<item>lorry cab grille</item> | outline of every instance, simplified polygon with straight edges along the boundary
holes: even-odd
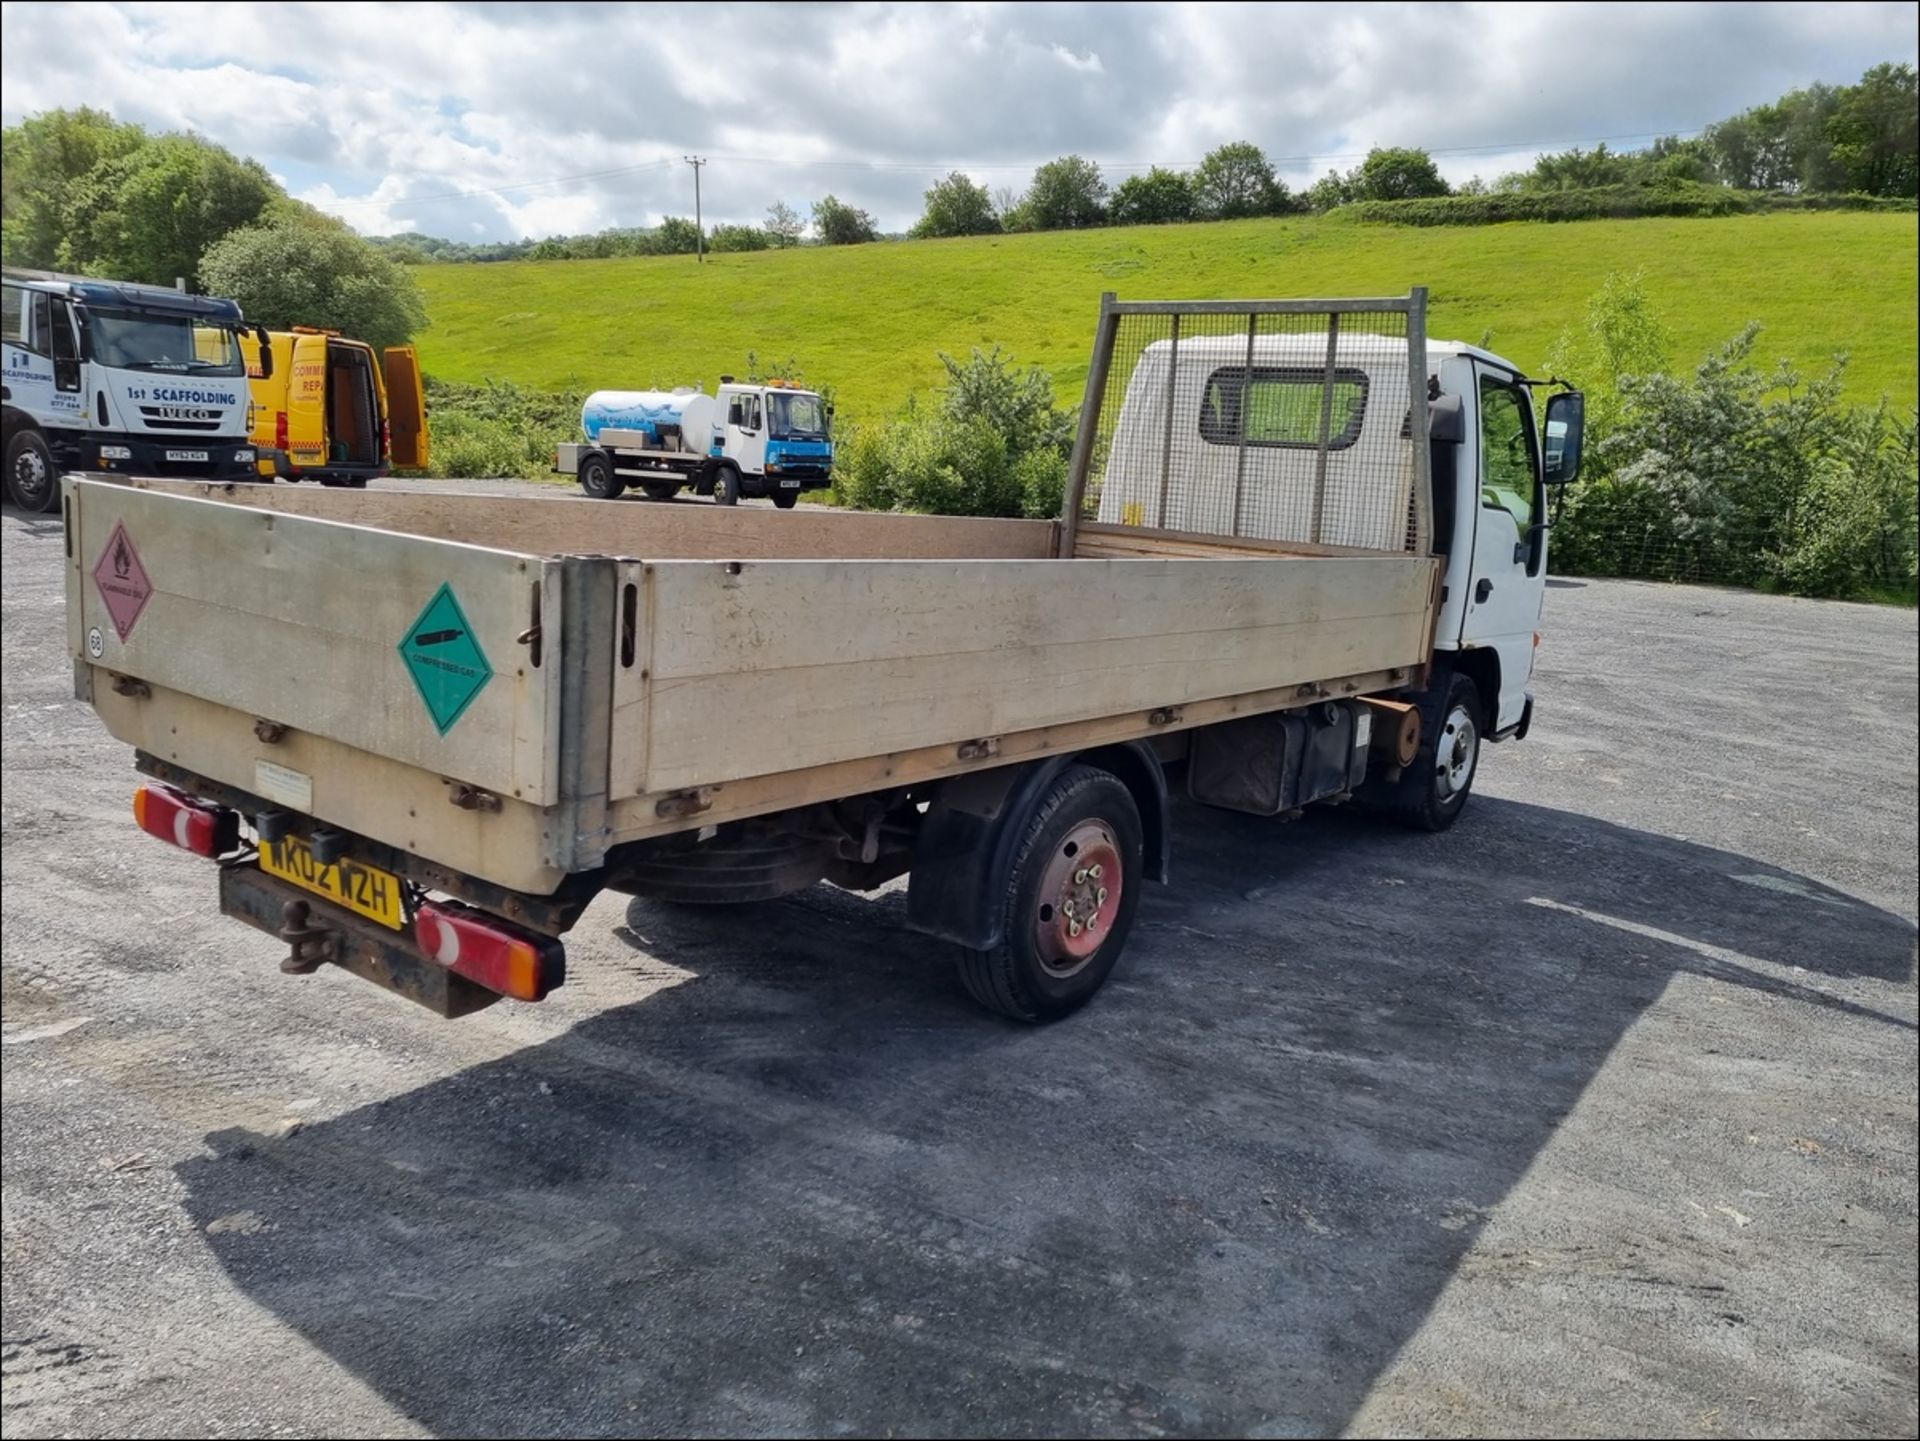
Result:
[[[218,432],[225,423],[222,412],[199,407],[143,406],[137,408],[147,428],[175,432]]]

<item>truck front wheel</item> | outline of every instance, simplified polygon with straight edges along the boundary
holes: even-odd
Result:
[[[52,510],[58,502],[59,488],[52,453],[45,439],[38,431],[22,428],[7,445],[5,459],[5,492],[23,510],[37,513]]]
[[[966,990],[980,1004],[1015,1019],[1035,1024],[1060,1019],[1082,1006],[1106,983],[1126,943],[1143,883],[1143,831],[1138,809],[1128,788],[1113,773],[1077,764],[1065,769],[1039,800],[1021,828],[1001,905],[1001,941],[990,949],[961,948],[958,973]]]
[[[738,471],[729,466],[721,466],[716,473],[712,488],[712,497],[716,504],[730,506],[737,504],[741,493],[741,479]]]
[[[1453,674],[1440,706],[1429,710],[1431,697],[1422,704],[1423,733],[1415,759],[1394,782],[1368,783],[1357,797],[1366,808],[1381,811],[1415,829],[1438,833],[1451,827],[1465,806],[1478,770],[1484,726],[1481,697],[1477,686],[1469,676]]]

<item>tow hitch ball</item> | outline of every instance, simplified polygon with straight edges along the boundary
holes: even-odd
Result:
[[[310,908],[305,901],[294,900],[285,903],[282,916],[283,923],[277,937],[290,945],[290,954],[280,962],[280,971],[292,975],[310,974],[326,962],[334,959],[336,933],[329,928],[310,925]]]

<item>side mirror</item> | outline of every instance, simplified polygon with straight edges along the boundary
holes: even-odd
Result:
[[[269,333],[264,326],[255,326],[252,331],[259,348],[260,379],[271,378],[273,372],[273,358],[272,347]]]
[[[1544,484],[1565,485],[1576,479],[1580,471],[1583,451],[1584,395],[1577,391],[1564,391],[1551,396],[1546,407]]]
[[[1430,442],[1457,443],[1465,438],[1463,397],[1456,393],[1444,393],[1428,401],[1428,429]]]

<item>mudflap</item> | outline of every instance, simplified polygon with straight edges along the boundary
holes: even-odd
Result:
[[[290,944],[290,953],[282,968],[297,975],[329,962],[449,1019],[472,1014],[502,997],[422,956],[410,935],[386,929],[261,871],[255,861],[224,865],[220,877],[220,911]]]

